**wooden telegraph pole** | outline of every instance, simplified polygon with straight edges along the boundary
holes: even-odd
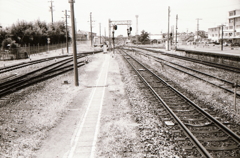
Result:
[[[177,50],[177,32],[178,26],[177,28],[178,20],[178,13],[176,16],[176,35],[174,36],[176,36],[175,40],[176,48]]]
[[[101,23],[99,23],[99,27],[100,39],[100,45],[101,43]]]
[[[67,15],[67,10],[65,10],[65,18],[66,32],[66,41],[67,53],[69,53],[68,42],[68,30],[67,17],[68,19],[69,15]]]
[[[73,52],[74,68],[74,74],[75,82],[75,86],[79,86],[78,78],[78,74],[77,59],[77,52],[76,43],[75,28],[75,23],[74,10],[74,6],[75,0],[69,0],[71,12],[71,16],[72,32],[72,38],[73,48]]]
[[[221,25],[221,32],[222,30],[221,36],[222,40],[221,45],[221,51],[223,51],[223,32],[224,34],[223,30],[223,26],[224,26],[226,25]]]
[[[168,52],[169,50],[169,25],[170,21],[169,23],[170,13],[170,7],[168,7],[168,34],[167,38],[168,36],[167,47]]]
[[[90,34],[91,42],[91,48],[93,46],[92,33],[92,12],[90,12],[90,28],[91,36]]]

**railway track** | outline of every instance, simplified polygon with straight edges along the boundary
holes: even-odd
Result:
[[[138,53],[145,56],[146,58],[150,57],[156,61],[178,71],[193,77],[219,88],[231,93],[232,94],[236,93],[231,89],[233,89],[232,86],[236,83],[229,81],[228,81],[224,79],[219,78],[209,74],[202,72],[199,70],[193,69],[176,63],[169,61],[166,60],[162,58],[161,57],[146,53],[138,52],[136,53]],[[238,93],[235,94],[237,95],[235,96],[240,97],[240,94]],[[240,87],[240,85],[237,85],[235,86]],[[217,83],[214,82],[216,79]]]
[[[46,58],[32,61],[20,63],[21,64],[17,64],[5,67],[0,68],[0,74],[3,73],[7,72],[21,68],[36,64],[37,64],[48,61],[61,58],[68,57],[68,55],[63,55],[65,56],[58,56]]]
[[[240,137],[226,126],[211,115],[212,111],[208,111],[207,109],[203,109],[198,106],[168,83],[162,78],[158,76],[137,60],[125,52],[124,57],[129,64],[134,70],[144,84],[149,90],[159,101],[163,107],[159,107],[158,113],[157,114],[161,120],[165,122],[169,127],[170,125],[174,135],[174,139],[181,147],[185,152],[185,157],[198,157],[221,158],[236,158],[240,157]]]
[[[36,64],[42,63],[48,61],[49,61],[57,59],[70,57],[71,59],[72,55],[59,55],[61,56],[56,56],[42,59],[30,61],[17,64],[11,65],[12,66],[2,67],[0,69],[0,74],[15,70],[21,68]],[[90,52],[80,53],[83,54],[87,55],[90,54],[99,53],[103,51],[92,51]]]
[[[41,68],[19,76],[13,76],[15,77],[8,79],[10,80],[0,80],[0,98],[10,94],[27,87],[32,85],[46,80],[62,74],[67,72],[73,70],[72,57],[68,57],[68,58],[54,63]],[[77,66],[80,67],[84,65],[85,65],[85,63],[84,59],[80,61],[79,60]],[[78,60],[87,56],[87,54],[81,54],[79,55],[78,56]]]
[[[240,68],[227,65],[221,64],[205,61],[192,58],[187,57],[174,54],[167,53],[163,52],[164,51],[150,49],[138,47],[134,47],[132,48],[140,49],[156,53],[162,53],[160,54],[165,55],[171,57],[180,59],[193,62],[196,63],[209,66],[216,68],[217,68],[229,71],[237,73],[240,73]]]

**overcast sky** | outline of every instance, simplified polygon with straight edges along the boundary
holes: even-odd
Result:
[[[176,25],[176,14],[178,14],[178,32],[193,32],[197,30],[197,18],[200,18],[199,23],[199,29],[207,31],[211,27],[226,23],[228,16],[228,11],[240,9],[240,0],[75,0],[74,6],[75,8],[75,16],[77,24],[77,29],[86,31],[90,31],[90,12],[92,12],[93,25],[93,32],[99,33],[99,23],[101,23],[101,32],[104,36],[106,28],[106,33],[108,36],[108,19],[115,20],[132,20],[132,29],[133,27],[132,35],[135,35],[136,31],[136,19],[135,15],[139,15],[138,22],[138,34],[143,30],[153,34],[157,34],[167,31],[168,21],[168,5],[171,11],[170,16],[170,26],[174,25],[174,29]],[[51,22],[51,13],[49,8],[50,4],[49,0],[0,0],[0,23],[4,28],[11,25],[19,20],[32,21],[39,19],[47,22]],[[53,0],[54,12],[53,11],[54,21],[63,20],[64,13],[62,11],[66,9],[70,11],[70,5],[67,0]],[[124,34],[125,37],[127,34],[127,26],[119,26],[116,35]],[[68,19],[69,23],[70,19]]]

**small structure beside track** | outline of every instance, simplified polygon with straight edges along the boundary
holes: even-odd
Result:
[[[29,57],[27,52],[26,47],[18,47],[20,48],[15,48],[3,51],[0,52],[0,60],[12,60],[21,59],[25,59]]]

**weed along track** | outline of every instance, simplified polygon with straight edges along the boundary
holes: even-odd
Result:
[[[141,88],[145,90],[150,91],[154,97],[149,97],[153,100],[159,100],[159,106],[154,111],[154,112],[158,119],[162,120],[170,133],[171,133],[171,141],[178,149],[180,155],[186,157],[220,157],[224,157],[235,158],[240,157],[240,137],[235,132],[231,130],[226,126],[226,122],[221,122],[213,115],[212,111],[208,111],[207,109],[203,109],[194,103],[189,99],[177,90],[171,85],[171,81],[166,81],[162,78],[158,76],[137,60],[132,56],[131,56],[124,51],[123,55],[126,60],[132,68],[137,75],[139,79],[142,83]]]

